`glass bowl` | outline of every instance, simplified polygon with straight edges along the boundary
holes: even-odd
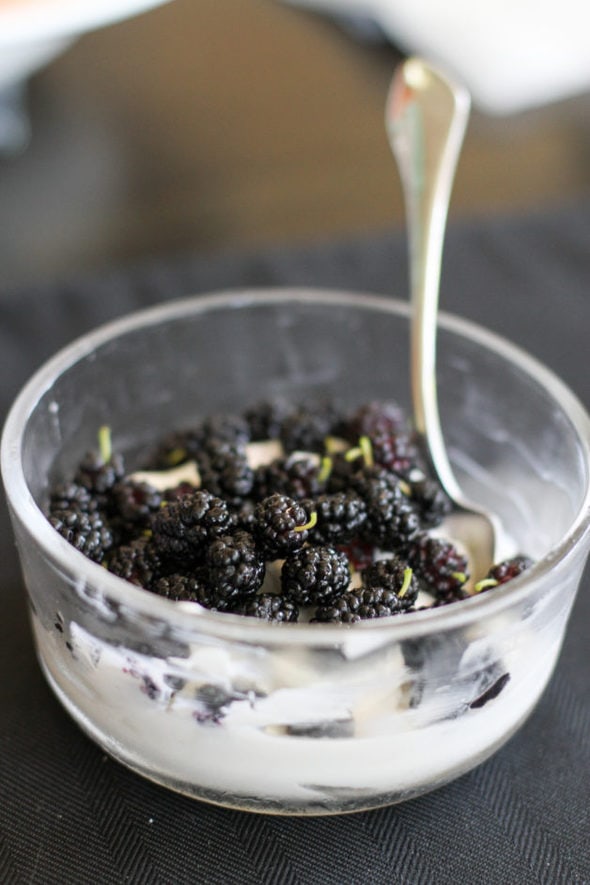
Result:
[[[237,291],[178,301],[122,319],[77,340],[41,368],[20,394],[7,419],[2,444],[2,471],[30,603],[33,632],[40,663],[54,692],[82,729],[108,753],[137,772],[184,794],[231,807],[274,813],[315,814],[360,810],[401,801],[442,785],[482,762],[507,741],[534,708],[554,669],[589,546],[589,419],[577,400],[551,372],[507,342],[459,318],[441,316],[438,351],[440,408],[451,461],[468,495],[497,511],[521,551],[537,560],[531,570],[507,584],[452,605],[345,626],[334,624],[273,624],[164,599],[125,582],[84,557],[57,534],[43,515],[49,484],[70,474],[86,451],[95,447],[98,426],[111,425],[115,450],[127,453],[127,462],[171,428],[187,426],[204,415],[237,409],[277,394],[298,401],[311,394],[334,395],[349,405],[392,397],[408,409],[408,307],[392,299],[312,290]]]

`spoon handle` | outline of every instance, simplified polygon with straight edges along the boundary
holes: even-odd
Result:
[[[448,460],[440,425],[436,385],[436,333],[442,250],[451,189],[470,109],[470,99],[466,90],[449,82],[447,78],[419,58],[411,58],[398,67],[394,75],[386,105],[386,126],[390,144],[399,168],[408,221],[409,259],[412,315],[411,330],[411,381],[415,426],[423,448],[444,488],[451,498],[460,503],[463,497]]]

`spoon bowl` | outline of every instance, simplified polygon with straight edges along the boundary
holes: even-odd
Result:
[[[447,214],[453,181],[470,110],[470,98],[466,90],[419,58],[410,58],[396,68],[386,105],[386,126],[391,148],[398,165],[406,207],[408,236],[412,316],[411,320],[410,367],[414,424],[418,442],[427,463],[451,501],[454,509],[441,528],[441,533],[451,537],[469,552],[473,574],[484,575],[493,564],[515,555],[517,551],[497,516],[480,504],[469,500],[457,482],[448,458],[439,415],[436,379],[436,336],[442,253]]]

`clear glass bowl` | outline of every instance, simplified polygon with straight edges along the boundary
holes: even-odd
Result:
[[[589,418],[572,394],[546,369],[508,343],[458,318],[441,317],[438,361],[442,421],[454,467],[470,498],[485,502],[499,514],[521,550],[539,561],[529,572],[506,585],[450,606],[351,625],[277,624],[208,611],[192,603],[175,603],[130,585],[85,558],[52,529],[42,512],[50,482],[68,475],[86,451],[95,447],[98,426],[110,424],[115,448],[129,453],[126,463],[170,428],[185,426],[207,413],[240,409],[267,396],[335,395],[352,405],[377,398],[394,398],[408,408],[408,311],[406,305],[376,296],[298,290],[235,292],[180,301],[125,318],[80,339],[47,363],[21,392],[7,420],[2,443],[2,470],[30,602],[34,636],[40,663],[54,692],[81,727],[106,751],[137,772],[184,794],[233,807],[267,812],[313,814],[358,810],[398,802],[435,788],[479,764],[502,745],[531,713],[554,668],[589,546]]]

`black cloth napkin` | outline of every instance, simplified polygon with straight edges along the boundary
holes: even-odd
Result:
[[[74,724],[47,687],[34,657],[19,568],[4,503],[0,518],[0,883],[101,883],[228,885],[307,885],[395,885],[401,883],[524,885],[590,882],[590,655],[587,638],[590,621],[590,581],[584,578],[556,672],[537,709],[516,736],[488,762],[444,788],[403,805],[346,816],[306,819],[259,816],[206,805],[170,792],[139,777],[104,755]],[[136,309],[180,296],[229,288],[305,285],[401,295],[407,292],[406,244],[402,232],[386,231],[340,241],[254,254],[235,254],[207,257],[176,256],[85,279],[0,293],[0,408],[3,416],[22,383],[56,349],[102,322]],[[590,331],[590,204],[532,217],[487,220],[452,226],[447,240],[441,301],[444,309],[478,321],[526,348],[556,371],[589,406],[588,338]]]

